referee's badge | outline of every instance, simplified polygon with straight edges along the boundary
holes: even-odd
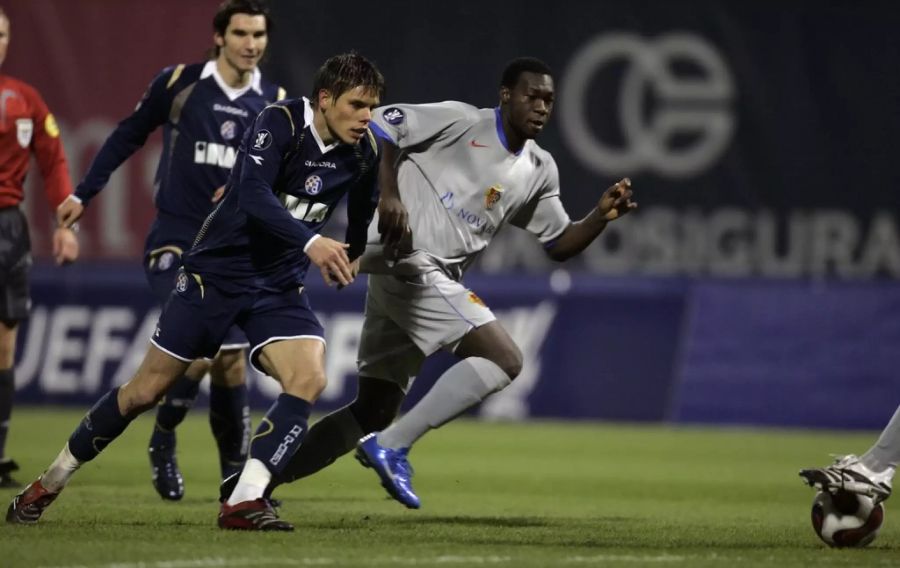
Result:
[[[22,148],[26,148],[29,146],[32,139],[33,131],[33,121],[29,118],[16,119],[17,137],[17,141]]]
[[[180,271],[177,276],[175,287],[178,292],[182,293],[186,291],[188,283],[188,278],[186,272]]]

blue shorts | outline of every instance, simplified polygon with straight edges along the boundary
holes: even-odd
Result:
[[[147,280],[154,295],[161,306],[165,306],[174,288],[175,280],[181,266],[182,247],[174,244],[170,244],[146,251],[144,258],[144,267]],[[232,326],[227,332],[218,350],[227,350],[242,349],[248,347],[249,343],[245,334],[238,326]]]
[[[324,343],[324,330],[314,314],[302,287],[281,292],[253,291],[239,295],[226,295],[213,285],[203,284],[201,278],[181,270],[177,273],[175,288],[164,308],[151,341],[156,346],[170,355],[185,362],[215,355],[227,331],[236,324],[245,332],[251,346],[250,363],[263,374],[269,374],[260,365],[258,359],[261,349],[269,343],[289,339],[316,339]]]

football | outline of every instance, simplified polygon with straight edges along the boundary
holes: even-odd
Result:
[[[839,548],[846,547],[864,547],[874,541],[883,522],[885,511],[882,503],[875,504],[872,498],[844,491],[839,491],[833,494],[829,492],[818,492],[813,500],[811,518],[814,530],[821,540],[830,546]]]

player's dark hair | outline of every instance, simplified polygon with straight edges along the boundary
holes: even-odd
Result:
[[[325,61],[314,76],[311,100],[314,104],[318,104],[318,95],[321,90],[327,90],[336,100],[345,92],[360,86],[377,94],[383,100],[385,89],[384,77],[374,64],[362,56],[354,52],[334,56]]]
[[[539,59],[532,57],[519,57],[509,62],[503,72],[501,79],[501,87],[514,88],[518,81],[522,73],[529,72],[553,76],[552,72],[549,66]]]
[[[214,32],[224,37],[232,16],[236,14],[247,14],[253,16],[260,15],[264,16],[266,23],[266,32],[271,33],[273,29],[273,23],[268,6],[264,0],[225,0],[220,5],[213,18],[212,24]],[[218,55],[221,48],[217,45],[214,50],[214,57]]]

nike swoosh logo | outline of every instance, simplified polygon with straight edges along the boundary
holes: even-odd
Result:
[[[489,146],[488,145],[481,144],[479,143],[474,139],[470,141],[470,146],[478,148],[486,148]]]

